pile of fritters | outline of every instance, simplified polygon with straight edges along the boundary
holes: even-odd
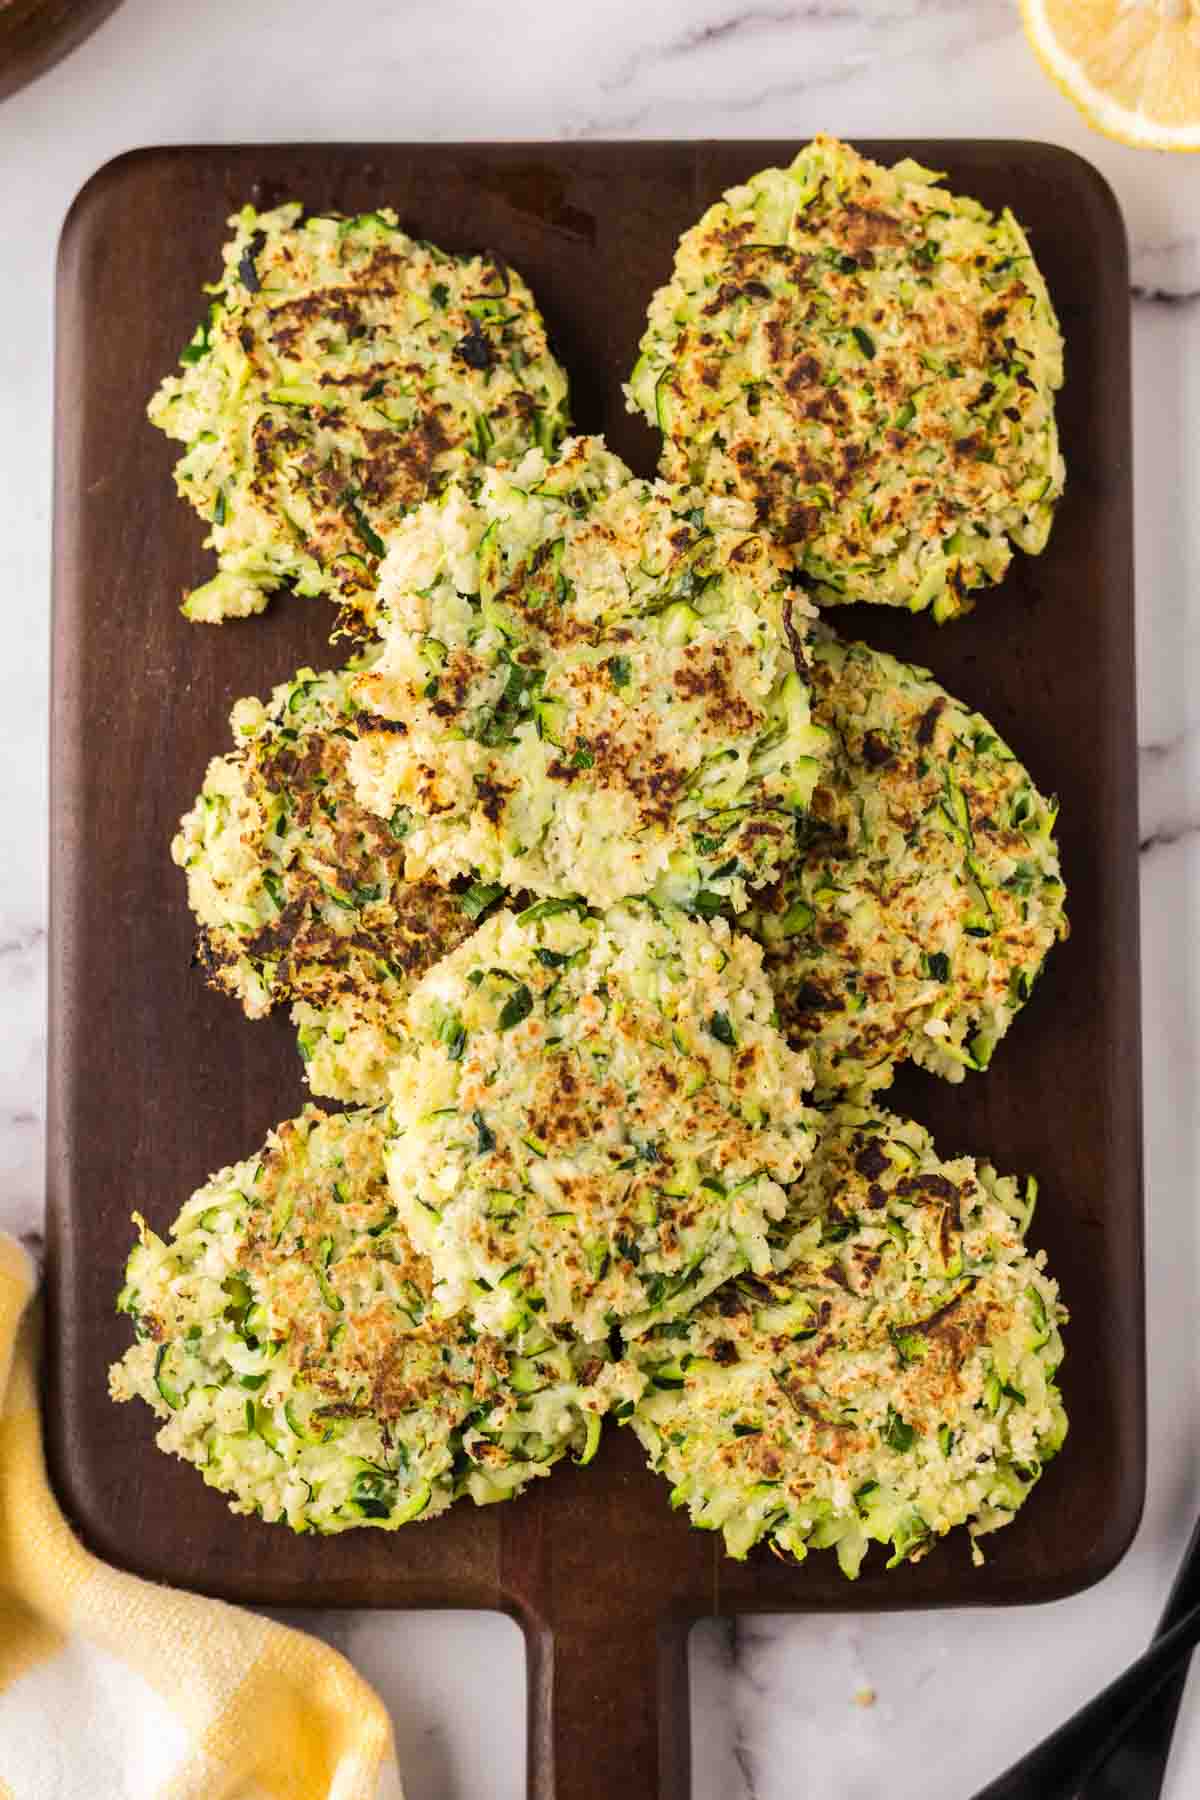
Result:
[[[923,1128],[875,1107],[905,1059],[953,1082],[986,1069],[1066,924],[1055,809],[995,730],[923,670],[836,636],[818,610],[856,599],[952,618],[1022,550],[1043,548],[1064,478],[1053,417],[1063,344],[1024,233],[909,160],[884,170],[826,138],[720,198],[685,236],[650,314],[627,394],[664,436],[659,479],[638,478],[597,439],[567,437],[567,385],[528,287],[497,255],[452,256],[405,235],[392,213],[305,216],[298,205],[238,213],[206,318],[151,404],[151,419],[185,444],[175,481],[209,523],[219,571],[182,609],[203,622],[257,612],[277,586],[330,599],[355,623],[355,659],[233,706],[233,748],[215,757],[171,847],[199,925],[198,963],[253,1019],[288,1001],[311,1091],[351,1110],[307,1110],[190,1198],[165,1241],[142,1220],[120,1300],[138,1339],[111,1373],[113,1397],[146,1399],[163,1422],[158,1439],[246,1512],[322,1533],[431,1518],[458,1498],[508,1499],[567,1452],[591,1462],[605,1413],[630,1423],[692,1519],[742,1557],[762,1538],[793,1558],[829,1546],[852,1577],[873,1540],[899,1565],[963,1522],[974,1541],[1011,1519],[1064,1438],[1059,1293],[1025,1240],[1037,1185],[937,1151]]]

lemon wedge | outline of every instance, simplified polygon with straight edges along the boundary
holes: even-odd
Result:
[[[1128,145],[1178,151],[1200,151],[1200,0],[1020,0],[1024,24],[1035,53],[1060,90],[1077,105],[1094,128]]]

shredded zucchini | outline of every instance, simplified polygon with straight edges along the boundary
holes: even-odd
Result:
[[[382,1117],[357,1111],[329,1117],[311,1108],[271,1134],[261,1153],[218,1174],[186,1204],[165,1241],[142,1221],[119,1304],[132,1320],[138,1340],[109,1372],[114,1399],[143,1398],[161,1420],[159,1447],[196,1465],[207,1483],[229,1496],[232,1510],[325,1534],[365,1524],[387,1529],[434,1517],[465,1493],[481,1504],[512,1497],[569,1451],[584,1462],[596,1454],[602,1414],[637,1391],[635,1375],[613,1363],[605,1343],[584,1343],[534,1320],[509,1343],[441,1316],[430,1266],[408,1238],[386,1190]]]

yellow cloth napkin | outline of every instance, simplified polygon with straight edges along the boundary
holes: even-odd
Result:
[[[0,1233],[0,1800],[403,1800],[389,1722],[379,1698],[340,1655],[308,1636],[228,1605],[154,1585],[103,1565],[84,1549],[65,1522],[47,1483],[37,1406],[36,1362],[39,1325],[33,1264],[19,1244]]]

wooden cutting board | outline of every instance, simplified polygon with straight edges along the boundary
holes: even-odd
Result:
[[[0,100],[6,97],[44,73],[83,42],[116,8],[121,0],[0,0]]]
[[[1144,1374],[1129,322],[1124,231],[1111,194],[1093,168],[1065,150],[1015,142],[864,143],[885,161],[910,152],[995,208],[1009,203],[1030,229],[1066,334],[1068,379],[1060,409],[1069,485],[1047,554],[1022,558],[969,619],[943,628],[880,608],[839,612],[837,628],[920,662],[993,721],[1062,804],[1061,836],[1073,927],[987,1075],[956,1088],[907,1072],[891,1099],[933,1128],[944,1154],[970,1150],[1042,1181],[1032,1241],[1046,1247],[1072,1313],[1063,1383],[1073,1425],[1065,1450],[1015,1524],[987,1542],[987,1566],[974,1570],[961,1532],[919,1564],[884,1575],[878,1554],[850,1585],[827,1554],[792,1567],[759,1550],[740,1565],[674,1513],[630,1434],[612,1427],[592,1468],[562,1467],[515,1504],[479,1511],[465,1503],[429,1526],[316,1540],[232,1516],[192,1470],[157,1453],[147,1409],[109,1404],[105,1368],[128,1344],[128,1323],[113,1312],[136,1207],[161,1231],[209,1172],[248,1153],[305,1098],[285,1019],[250,1025],[190,967],[192,924],[167,844],[212,755],[226,749],[232,699],[268,689],[303,663],[331,666],[329,605],[278,596],[265,618],[213,629],[185,623],[179,596],[213,569],[200,522],[173,494],[173,447],[144,421],[145,401],[193,330],[230,213],[249,197],[264,206],[295,196],[315,210],[394,206],[407,228],[452,250],[492,247],[529,277],[574,384],[575,418],[650,475],[656,442],[621,401],[650,292],[668,276],[675,239],[725,187],[795,150],[780,143],[196,147],[137,152],[101,169],[76,201],[63,233],[58,284],[49,1142],[50,1320],[46,1410],[50,1466],[61,1501],[94,1551],[129,1570],[234,1600],[290,1606],[497,1606],[522,1622],[529,1651],[530,1791],[539,1800],[687,1794],[686,1627],[703,1614],[1035,1602],[1071,1594],[1108,1572],[1132,1539],[1144,1492]]]

